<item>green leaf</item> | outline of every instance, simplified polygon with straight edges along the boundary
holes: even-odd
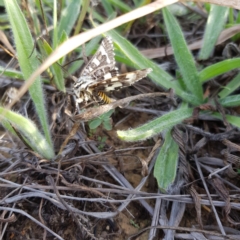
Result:
[[[71,32],[75,25],[77,19],[79,15],[81,3],[81,0],[71,0],[66,8],[62,11],[59,23],[58,24],[58,38],[60,38],[64,32],[69,36]]]
[[[182,17],[180,16],[184,17],[183,16],[188,14],[189,10],[185,6],[178,3],[174,3],[176,4],[172,4],[168,6],[168,10],[175,16]]]
[[[59,45],[60,45],[64,42],[67,41],[68,37],[65,31],[63,31],[59,41],[58,44]],[[64,65],[63,64],[65,60],[66,56],[65,56],[60,59],[58,61],[60,65]]]
[[[107,120],[103,121],[103,126],[105,129],[109,131],[112,130],[112,121],[109,117]]]
[[[173,139],[171,135],[171,130],[168,130],[166,134],[163,146],[162,146],[157,158],[154,168],[154,177],[156,178],[158,185],[159,189],[163,192],[166,193],[171,185],[172,185],[175,179],[177,170],[178,162],[178,146],[176,142]]]
[[[167,129],[169,129],[181,122],[185,119],[190,117],[192,114],[193,109],[184,107],[166,114],[160,117],[153,120],[148,123],[134,129],[125,131],[117,131],[118,137],[123,140],[126,141],[139,141],[144,140],[158,134]]]
[[[82,5],[81,11],[79,16],[78,14],[78,19],[77,23],[75,27],[74,35],[79,34],[79,33],[81,30],[84,19],[86,19],[87,10],[89,9],[90,1],[91,0],[83,0],[85,1],[81,1]],[[91,12],[90,14],[92,14]]]
[[[4,67],[0,66],[0,74],[6,76],[6,77],[15,78],[19,79],[24,80],[24,76],[23,76],[22,72],[18,71],[17,70],[8,68],[6,70]]]
[[[201,84],[199,80],[198,73],[196,68],[194,59],[190,51],[189,50],[180,27],[174,16],[169,12],[167,8],[163,8],[162,10],[164,19],[172,47],[173,48],[174,56],[179,67],[185,84],[185,88],[189,91],[201,101],[203,100],[203,92]]]
[[[218,94],[220,98],[224,98],[233,92],[240,87],[240,73],[238,74],[226,85],[222,91]]]
[[[173,79],[171,75],[169,75],[166,71],[162,70],[159,66],[142,55],[131,43],[121,36],[116,32],[116,31],[112,30],[108,32],[107,31],[107,35],[111,37],[113,39],[115,48],[119,51],[121,51],[130,64],[129,65],[134,68],[139,69],[152,68],[153,70],[148,76],[150,77],[152,81],[161,86],[167,89],[168,89],[172,88],[177,95],[184,100],[194,105],[198,105],[201,103],[197,97],[192,94],[190,94],[185,91],[181,88],[179,86]]]
[[[224,7],[212,4],[211,7],[210,13],[208,16],[208,20],[206,26],[205,33],[204,31],[203,45],[200,51],[199,58],[199,60],[205,60],[209,58],[213,51],[218,38],[223,29],[226,22],[229,10],[229,8]]]
[[[112,5],[109,0],[102,0],[101,2],[103,7],[104,7],[105,10],[107,14],[107,16],[112,15],[114,12],[114,8],[113,10]]]
[[[97,118],[93,120],[92,120],[89,122],[88,123],[90,129],[93,130],[97,128],[97,127],[101,125],[102,121],[102,119]]]
[[[111,110],[101,115],[100,118],[104,120],[108,120],[114,111],[114,109]]]
[[[2,107],[0,107],[0,115],[3,120],[3,121],[10,122],[28,141],[28,143],[31,147],[34,150],[38,153],[43,157],[48,159],[52,159],[54,157],[54,153],[52,147],[46,140],[39,131],[37,126],[30,120],[17,113],[7,110]]]
[[[58,62],[55,62],[50,68],[53,74],[54,78],[54,82],[59,90],[63,92],[65,92],[65,85],[63,75],[62,69]],[[43,44],[42,45],[43,48],[48,56],[53,52],[53,50],[50,45],[49,45],[45,39],[41,39]]]
[[[231,95],[229,96],[228,96],[220,100],[221,105],[223,105],[225,107],[233,107],[240,106],[240,95]]]
[[[123,2],[124,1],[116,0],[110,0],[108,1],[112,3],[111,4],[117,8],[119,8],[121,12],[126,13],[131,11],[133,9],[128,5]]]
[[[233,59],[229,59],[219,62],[208,67],[202,70],[199,74],[199,78],[202,83],[207,81],[213,78],[222,74],[238,68],[239,68],[240,64],[240,58],[235,58]]]
[[[240,117],[230,115],[226,114],[228,115],[225,115],[227,121],[231,124],[239,128],[240,128]],[[216,112],[212,114],[212,116],[217,117],[217,118],[222,120],[222,115],[218,113],[216,113]]]
[[[28,79],[35,70],[39,67],[34,42],[29,29],[25,18],[18,5],[16,0],[10,0],[12,1],[4,0],[5,5],[11,25],[14,36],[15,44],[17,52],[20,67],[22,72],[25,79]],[[37,77],[34,82],[29,89],[29,92],[34,104],[44,132],[49,145],[52,146],[51,136],[50,134],[47,116],[46,114],[44,96],[42,87],[41,78]]]

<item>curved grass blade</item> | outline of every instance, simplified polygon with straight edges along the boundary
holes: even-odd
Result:
[[[222,99],[220,99],[220,101],[221,105],[225,107],[233,107],[240,106],[240,95],[231,95],[226,97]]]
[[[199,79],[201,83],[203,83],[211,79],[212,78],[235,69],[238,69],[240,65],[240,58],[235,58],[233,59],[229,59],[219,62],[208,67],[202,70],[199,74]]]
[[[34,45],[31,34],[29,29],[25,18],[18,5],[16,0],[10,0],[12,1],[5,0],[5,5],[9,18],[14,36],[15,43],[17,51],[18,57],[19,62],[21,70],[25,79],[28,79],[31,75],[38,67],[38,62],[36,54],[36,50],[32,51],[34,49]],[[49,145],[52,146],[51,136],[49,129],[48,121],[45,108],[45,104],[42,86],[41,79],[39,76],[35,81],[33,85],[29,88],[29,92],[32,99],[34,103],[36,110],[42,126],[44,133]],[[21,29],[21,31],[18,30]]]
[[[205,60],[209,58],[213,51],[218,38],[221,32],[224,28],[224,26],[226,22],[229,10],[229,8],[224,7],[212,4],[205,30],[203,40],[203,45],[200,51],[198,59],[201,60]]]
[[[0,66],[0,74],[7,77],[20,80],[24,80],[24,78],[23,73],[14,69],[9,68],[5,69],[5,68]],[[42,81],[45,83],[49,83],[49,80],[43,78]]]
[[[238,74],[226,85],[222,91],[220,91],[218,95],[219,95],[220,99],[224,98],[233,92],[240,87],[240,73]]]
[[[7,110],[2,107],[0,107],[0,114],[2,119],[3,117],[3,122],[8,122],[12,125],[26,138],[28,145],[30,145],[33,150],[34,150],[43,157],[48,159],[52,159],[54,157],[54,153],[51,145],[50,145],[39,131],[37,126],[30,120],[26,118],[21,115],[9,110]]]
[[[174,16],[171,14],[167,8],[163,8],[162,10],[165,24],[167,29],[168,35],[170,39],[171,44],[173,48],[174,56],[179,67],[183,78],[183,81],[185,85],[185,89],[186,89],[195,96],[202,102],[203,98],[203,90],[200,82],[199,81],[198,73],[195,64],[195,62],[191,53],[189,50],[180,27]]]
[[[126,141],[139,141],[147,139],[152,137],[158,134],[167,129],[169,129],[181,122],[185,119],[190,117],[192,115],[193,109],[184,107],[184,108],[179,109],[166,114],[160,117],[155,119],[150,122],[143,125],[134,129],[125,131],[117,131],[118,137],[123,140]]]
[[[14,69],[8,69],[10,68],[5,69],[4,67],[0,66],[0,74],[5,76],[8,77],[16,79],[19,79],[24,80],[24,76],[23,76],[22,72],[18,71]]]
[[[28,79],[35,70],[39,67],[37,58],[35,49],[32,53],[33,48],[34,50],[34,45],[30,31],[27,25],[26,19],[24,17],[22,12],[18,5],[16,0],[9,1],[5,0],[5,5],[9,18],[11,24],[18,56],[19,64],[22,72],[25,79]],[[39,118],[45,135],[48,142],[52,146],[51,134],[50,136],[48,121],[45,108],[45,104],[42,86],[41,78],[39,76],[35,81],[33,85],[29,88],[29,92],[33,101]],[[21,31],[18,30],[21,29]]]
[[[227,121],[231,124],[239,128],[240,128],[240,117],[231,115],[226,114],[228,115],[225,115]],[[222,120],[222,115],[218,113],[216,113],[216,112],[211,115],[217,118]]]
[[[54,78],[54,82],[59,90],[63,92],[65,92],[65,85],[63,75],[62,69],[59,63],[57,62],[56,61],[50,68],[53,74]],[[42,44],[42,48],[44,49],[46,56],[46,57],[50,55],[53,51],[53,50],[50,45],[49,45],[45,39],[41,39]]]

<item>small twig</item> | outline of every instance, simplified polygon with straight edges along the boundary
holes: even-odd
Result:
[[[214,213],[218,224],[218,226],[222,234],[222,235],[226,236],[226,234],[221,222],[219,218],[215,207],[212,200],[210,193],[209,193],[207,185],[202,172],[200,166],[198,162],[197,157],[198,156],[194,155],[194,158],[196,166],[197,166],[198,172],[200,176],[206,192],[208,196],[208,198],[209,200]]]

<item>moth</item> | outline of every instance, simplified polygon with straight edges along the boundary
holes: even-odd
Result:
[[[116,64],[114,56],[114,51],[112,39],[109,37],[105,37],[102,41],[97,51],[89,61],[83,69],[79,77],[74,84],[73,91],[76,96],[76,101],[79,103],[91,101],[95,101],[103,103],[110,103],[112,100],[105,93],[118,90],[122,88],[130,86],[141,79],[147,76],[152,70],[151,68],[144,69],[126,73],[122,74],[119,74]]]

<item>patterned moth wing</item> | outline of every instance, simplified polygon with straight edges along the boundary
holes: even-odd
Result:
[[[95,54],[88,63],[83,69],[80,75],[80,78],[75,82],[73,90],[77,98],[76,100],[78,103],[90,101],[91,100],[106,103],[110,103],[111,99],[104,92],[109,92],[130,86],[141,79],[147,76],[153,69],[147,68],[149,69],[138,70],[131,72],[123,74],[118,75],[118,70],[115,65],[114,52],[113,45],[112,41],[110,37],[103,38],[103,40],[99,48]]]
[[[96,82],[93,83],[88,86],[88,91],[93,93],[94,94],[96,92],[109,92],[121,89],[122,88],[131,86],[133,84],[138,81],[147,76],[147,74],[151,72],[153,70],[150,68],[146,69],[138,70],[131,72],[130,72],[123,74],[118,75],[111,78]]]
[[[113,46],[112,40],[109,36],[103,39],[103,40],[97,51],[87,64],[83,69],[78,80],[75,83],[73,89],[75,95],[76,95],[77,99],[76,99],[78,103],[85,102],[95,99],[93,95],[92,97],[92,93],[87,90],[88,87],[91,83],[112,77],[118,75],[118,70],[115,66],[115,62]]]
[[[94,79],[97,80],[101,80],[107,77],[108,74],[112,72],[116,72],[118,70],[115,66],[115,62],[113,46],[112,40],[109,36],[103,39],[103,40],[97,51],[87,64],[82,71],[80,75],[80,78],[84,76],[90,76]]]

